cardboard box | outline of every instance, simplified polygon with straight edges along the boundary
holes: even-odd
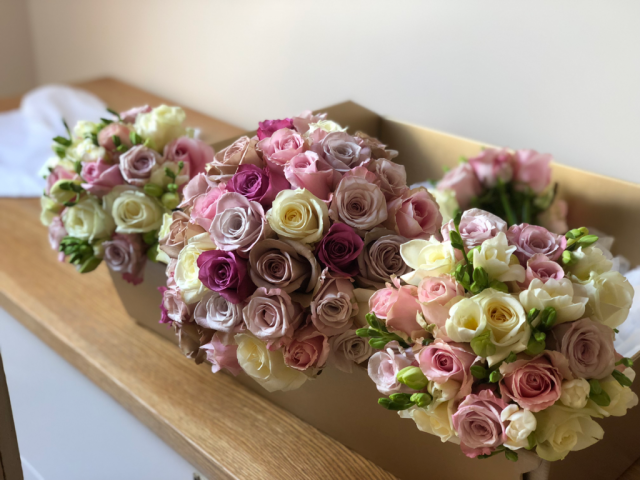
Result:
[[[381,396],[363,368],[349,375],[328,367],[317,380],[308,382],[297,391],[269,393],[244,374],[238,377],[239,382],[401,478],[408,480],[423,478],[514,480],[539,467],[540,459],[523,451],[517,463],[507,462],[502,455],[485,460],[467,459],[456,444],[440,442],[439,438],[419,431],[412,420],[399,418],[395,412],[386,411],[377,405],[377,399]],[[640,263],[640,250],[635,239],[640,238],[640,186],[553,163],[553,180],[560,183],[559,196],[569,202],[569,223],[570,227],[591,226],[616,237],[614,252],[626,256],[634,266]],[[328,113],[328,118],[348,127],[350,133],[360,130],[377,138],[401,154],[394,160],[406,166],[409,184],[442,177],[443,166],[456,166],[460,156],[472,157],[488,145],[380,116],[352,102],[347,102],[320,111]],[[640,455],[640,407],[635,407],[624,417],[599,420],[605,430],[604,440],[582,452],[572,452],[565,460],[551,464],[550,479],[581,478],[612,480],[618,478]],[[158,324],[160,295],[156,288],[165,284],[163,265],[149,264],[146,270],[144,283],[135,287],[129,285],[116,273],[111,274],[126,311],[139,323],[176,343],[172,328]],[[232,143],[231,139],[213,146],[217,151]],[[634,382],[634,391],[640,394],[640,382]]]

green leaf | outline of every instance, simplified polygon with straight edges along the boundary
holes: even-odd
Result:
[[[355,331],[356,335],[363,338],[367,338],[370,337],[370,333],[372,330],[368,328],[360,328]]]
[[[621,372],[617,370],[612,371],[612,375],[618,382],[618,383],[624,387],[629,387],[632,385],[632,381],[625,375]]]
[[[69,139],[61,136],[57,136],[53,138],[53,141],[65,147],[69,147],[72,143],[73,142]]]
[[[112,135],[112,139],[115,146],[118,147],[122,144],[120,137],[117,135]]]
[[[531,432],[531,434],[527,437],[528,445],[529,446],[525,447],[527,450],[531,450],[535,447],[537,443],[535,435],[535,432]]]
[[[489,286],[493,289],[499,291],[503,293],[508,293],[508,288],[506,284],[497,280],[492,280]]]
[[[183,161],[179,161],[178,164],[178,173],[179,173],[183,170],[184,166],[184,162]]]
[[[370,312],[370,313],[366,314],[365,318],[367,322],[372,328],[379,329],[381,328],[383,324],[382,323],[377,317],[374,313]]]
[[[412,404],[399,404],[394,402],[388,398],[380,398],[378,401],[379,405],[380,405],[389,410],[396,411],[404,410],[409,408],[414,405]]]
[[[113,115],[120,121],[121,121],[121,118],[119,113],[114,110],[110,108],[106,108],[107,111]]]
[[[463,213],[462,211],[458,211],[454,219],[454,224],[456,231],[457,234],[459,230],[459,227]]]
[[[505,456],[507,459],[508,460],[514,462],[518,461],[518,456],[517,452],[514,451],[509,449],[505,449]]]
[[[514,351],[510,352],[508,356],[505,358],[504,363],[508,363],[506,364],[512,363],[517,359],[517,355]]]
[[[113,120],[108,119],[104,118],[100,118],[101,121],[105,126],[110,124],[113,123]]]
[[[154,197],[161,197],[164,193],[164,189],[159,185],[151,183],[148,183],[144,185],[143,189],[146,194],[151,196]]]
[[[532,356],[535,356],[541,353],[545,349],[546,345],[546,341],[540,341],[536,340],[535,335],[532,335],[529,340],[527,346],[525,353]]]
[[[54,145],[52,148],[53,150],[60,159],[64,159],[66,155],[66,148],[63,147],[59,145]]]
[[[488,377],[488,372],[486,368],[480,365],[474,365],[470,367],[470,371],[473,376],[478,379],[482,380]]]
[[[63,117],[62,121],[69,138],[73,138],[72,137],[71,131],[65,119]]]
[[[145,232],[142,236],[143,242],[148,245],[150,246],[157,242],[157,237],[158,231],[156,230],[152,230],[154,231]]]
[[[432,402],[433,398],[429,393],[421,392],[423,393],[418,393],[412,394],[410,400],[416,405],[421,408],[425,408]]]
[[[102,260],[102,259],[93,256],[88,259],[84,261],[78,270],[81,273],[88,273],[96,269],[100,264]]]
[[[498,383],[502,378],[502,374],[498,371],[497,370],[492,372],[491,373],[489,376],[489,381],[492,383]]]
[[[383,349],[390,340],[389,339],[381,338],[370,338],[369,341],[369,345],[374,348],[379,350]]]
[[[581,247],[585,248],[597,242],[598,240],[598,236],[594,235],[586,235],[578,239],[577,244],[580,248]]]
[[[171,170],[167,167],[165,167],[165,175],[175,181],[176,177],[176,174]]]
[[[628,368],[632,368],[633,366],[633,360],[630,358],[623,358],[621,359],[615,363],[616,367],[618,365],[623,365]]]
[[[540,313],[540,310],[535,308],[532,308],[527,314],[527,322],[530,324],[537,318]]]
[[[134,131],[132,129],[129,136],[132,144],[135,145],[139,145],[144,143],[144,142],[143,138]]]
[[[475,354],[482,357],[487,357],[495,354],[496,346],[491,342],[490,337],[490,333],[488,330],[483,333],[475,337],[471,340],[470,344]]]

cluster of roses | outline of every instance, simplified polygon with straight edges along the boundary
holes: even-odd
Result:
[[[241,137],[216,155],[204,174],[197,175],[185,187],[181,210],[166,216],[160,235],[160,250],[168,254],[167,287],[163,288],[162,323],[172,323],[184,353],[198,362],[209,360],[215,373],[224,368],[234,374],[243,370],[269,391],[295,389],[319,373],[328,362],[341,370],[350,372],[354,365],[366,361],[374,350],[354,332],[364,324],[368,298],[393,277],[409,271],[398,251],[409,239],[428,238],[437,233],[442,222],[437,203],[425,188],[409,191],[404,167],[391,160],[398,154],[365,133],[347,134],[346,129],[322,116],[307,112],[293,119],[262,121],[255,137]]]
[[[133,284],[141,283],[146,259],[156,260],[159,231],[165,213],[177,207],[180,202],[180,192],[189,179],[204,171],[204,166],[213,159],[214,149],[200,141],[191,137],[193,132],[184,127],[185,113],[181,108],[163,105],[153,109],[148,106],[138,107],[119,114],[109,110],[115,119],[102,119],[99,123],[79,121],[72,132],[66,124],[68,137],[54,137],[53,151],[57,154],[45,164],[46,189],[41,199],[42,211],[41,222],[48,227],[51,247],[60,252],[60,261],[68,257],[81,273],[91,272],[104,260],[112,270],[122,273],[124,279]]]
[[[508,221],[509,226],[524,223],[542,225],[554,233],[563,234],[568,230],[566,222],[567,206],[566,201],[556,198],[556,185],[551,185],[551,155],[538,153],[532,150],[518,150],[514,152],[504,149],[489,148],[484,150],[478,155],[467,160],[463,158],[457,167],[448,171],[437,184],[437,200],[450,211],[454,212],[458,208],[465,210],[472,208],[479,208],[492,213]]]
[[[485,458],[503,451],[509,460],[517,460],[517,449],[535,450],[541,458],[552,461],[596,443],[605,432],[592,418],[621,416],[639,400],[629,387],[634,377],[631,360],[616,353],[613,340],[618,327],[626,320],[633,300],[634,290],[598,247],[598,238],[585,228],[573,229],[561,237],[540,226],[521,224],[508,227],[506,222],[485,210],[471,209],[442,226],[442,239],[414,239],[400,246],[401,256],[411,270],[385,287],[370,298],[369,327],[356,331],[378,350],[370,359],[367,371],[381,393],[390,396],[378,400],[386,408],[399,411],[401,418],[412,418],[420,430],[460,444],[466,456]]]

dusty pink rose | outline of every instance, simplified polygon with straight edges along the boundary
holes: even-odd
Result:
[[[289,129],[293,129],[292,119],[286,118],[287,119],[275,120],[266,120],[259,123],[259,127],[257,131],[257,135],[259,140],[270,137],[278,130],[285,128]]]
[[[482,187],[473,169],[469,163],[465,162],[447,172],[442,179],[438,182],[437,187],[440,190],[454,190],[458,204],[462,210],[468,209],[471,205],[472,199],[480,195],[482,191]]]
[[[543,227],[554,233],[564,235],[569,229],[567,224],[568,206],[566,201],[556,197],[548,209],[538,215],[538,220]]]
[[[460,389],[459,396],[463,397],[471,393],[471,388],[473,381],[473,377],[469,369],[478,357],[471,351],[464,348],[462,344],[448,343],[440,339],[436,339],[433,343],[423,348],[417,356],[418,362],[421,370],[429,380],[442,384],[450,380],[456,381],[461,385]]]
[[[76,173],[70,171],[66,169],[60,165],[56,165],[53,169],[48,176],[46,180],[46,193],[49,194],[52,187],[56,183],[60,180],[71,180],[77,177]]]
[[[359,273],[358,258],[363,249],[363,240],[352,228],[345,224],[341,223],[334,223],[326,234],[316,247],[316,254],[321,263],[337,276],[353,277]]]
[[[496,186],[499,181],[506,183],[512,179],[515,160],[514,155],[505,149],[485,149],[477,156],[469,159],[468,163],[470,164],[480,182],[485,186],[490,188]]]
[[[502,397],[516,402],[522,408],[536,413],[551,406],[560,398],[562,381],[565,379],[569,380],[573,379],[567,359],[561,353],[547,350],[530,360],[517,360],[511,363],[503,363],[500,367],[500,372],[503,376],[499,384]]]
[[[386,319],[389,311],[397,299],[397,290],[389,286],[378,290],[369,298],[369,310],[379,318]]]
[[[443,218],[438,205],[434,197],[424,188],[418,188],[406,193],[403,197],[395,199],[388,204],[387,219],[385,223],[386,227],[409,239],[417,239],[415,238],[427,239],[438,233],[442,225]]]
[[[206,351],[206,360],[212,364],[212,372],[216,373],[223,369],[225,369],[235,376],[236,376],[243,371],[239,364],[237,358],[237,345],[226,345],[219,339],[217,334],[214,334],[210,342],[200,347],[202,350]]]
[[[255,165],[261,168],[264,166],[261,158],[256,151],[257,137],[250,138],[245,136],[239,138],[230,145],[219,152],[215,154],[213,162],[208,167],[208,173],[214,175],[231,175],[235,174],[239,166],[250,164]]]
[[[277,171],[281,171],[284,167],[292,158],[306,149],[306,144],[300,135],[295,131],[288,128],[284,128],[277,131],[271,136],[259,141],[257,145],[258,149],[263,152],[264,157],[269,164]]]
[[[208,291],[202,299],[196,306],[193,314],[195,322],[202,327],[225,333],[236,333],[242,330],[244,325],[242,312],[243,308],[242,304],[233,304],[217,292],[213,291]]]
[[[282,174],[274,172],[268,167],[264,169],[250,164],[239,166],[236,172],[227,184],[228,191],[239,193],[249,200],[258,202],[265,208],[270,208],[277,194],[281,191],[290,188],[290,184]]]
[[[197,366],[206,360],[206,350],[202,350],[200,347],[210,342],[213,336],[214,332],[203,328],[193,322],[188,322],[184,323],[174,323],[173,327],[176,333],[178,340],[178,345],[180,349],[187,358],[193,359]]]
[[[491,390],[485,389],[476,394],[470,394],[460,404],[456,412],[452,417],[452,424],[460,439],[462,452],[468,457],[474,458],[480,455],[487,455],[492,453],[496,447],[503,444],[507,439],[504,425],[501,420],[501,411],[508,406],[502,399],[496,397]]]
[[[614,333],[611,328],[587,318],[572,322],[560,324],[553,328],[552,332],[556,342],[557,350],[568,359],[569,367],[574,375],[580,378],[591,379],[601,379],[607,377],[615,369],[616,355],[614,344]]]
[[[517,247],[515,254],[522,265],[526,264],[528,260],[536,254],[543,254],[551,260],[557,260],[562,254],[566,246],[566,237],[552,233],[543,227],[522,223],[524,224],[511,226],[507,232],[507,237],[510,244]]]
[[[124,279],[128,282],[137,285],[143,281],[143,272],[147,257],[144,253],[143,244],[140,235],[131,235],[115,234],[112,239],[103,243],[102,246],[104,250],[104,259],[111,270],[122,273]]]
[[[333,169],[313,151],[305,151],[293,157],[284,168],[284,174],[286,178],[291,184],[293,188],[305,188],[321,200],[327,201],[331,199],[331,194],[341,179],[341,175]]]
[[[486,240],[493,238],[499,233],[502,232],[506,234],[507,230],[507,223],[496,215],[480,209],[474,208],[463,212],[459,226],[460,235],[465,245],[468,250],[480,245]],[[449,232],[455,229],[454,221],[450,220],[447,224],[443,225],[442,230],[443,240],[449,241]]]
[[[162,294],[161,310],[162,314],[160,323],[167,323],[171,324],[175,322],[180,324],[185,323],[190,321],[192,313],[192,308],[184,302],[180,293],[176,287],[166,288],[168,287],[159,287]]]
[[[191,214],[191,222],[196,223],[206,230],[210,229],[213,220],[217,213],[217,203],[221,196],[226,193],[226,187],[223,183],[217,186],[210,188],[207,193],[199,196],[195,198]]]
[[[330,336],[337,335],[351,328],[353,324],[353,318],[358,312],[358,305],[355,298],[352,279],[343,277],[335,277],[326,269],[322,272],[314,291],[313,298],[310,305],[311,315],[311,320],[318,330],[324,334]]]
[[[406,170],[404,166],[383,158],[375,161],[375,172],[380,181],[380,187],[387,201],[388,202],[404,195],[409,189],[407,182]]]
[[[50,245],[53,250],[57,252],[59,251],[60,244],[62,240],[67,234],[60,216],[55,216],[52,220],[48,228],[48,237]],[[64,262],[65,256],[63,252],[59,252],[58,257],[60,262]]]
[[[193,207],[196,198],[206,193],[211,188],[217,186],[217,183],[210,180],[206,174],[200,173],[191,178],[187,184],[182,188],[182,201],[179,206],[180,208]]]
[[[411,365],[412,361],[403,353],[395,353],[390,347],[385,351],[380,351],[371,356],[368,363],[368,373],[370,378],[376,385],[379,392],[385,395],[390,395],[394,393],[415,393],[415,391],[399,382],[396,377],[398,372],[404,368]]]
[[[556,262],[551,260],[546,255],[539,253],[532,256],[527,262],[527,266],[525,274],[525,281],[518,286],[523,289],[527,288],[533,279],[538,279],[545,283],[550,279],[560,280],[560,279],[564,278],[564,271],[561,265]]]
[[[118,137],[120,142],[119,143],[124,145],[129,148],[133,145],[130,139],[130,134],[131,130],[130,126],[115,122],[103,127],[98,134],[98,144],[110,153],[116,153],[117,146],[114,140],[114,137]]]
[[[183,162],[191,178],[198,174],[205,173],[205,165],[213,161],[215,152],[212,147],[200,140],[186,137],[181,137],[174,140],[165,146],[164,152],[164,156],[167,161]]]
[[[386,282],[391,281],[391,275],[399,277],[412,270],[405,263],[400,254],[400,246],[409,240],[404,237],[396,235],[392,231],[381,228],[374,228],[373,230],[366,232],[364,240],[364,247],[358,258],[359,273],[357,277],[357,283],[367,287],[372,287],[377,290],[383,288]]]
[[[387,312],[385,324],[390,330],[403,332],[410,336],[416,333],[420,333],[424,331],[422,327],[417,323],[416,316],[421,309],[418,299],[417,287],[410,285],[401,286],[396,278],[396,295],[389,300],[393,303]]]
[[[358,230],[369,230],[385,221],[387,217],[387,205],[384,195],[377,184],[379,182],[375,174],[362,167],[358,167],[343,176],[334,194],[329,211],[330,218],[337,222],[342,222]]]
[[[520,184],[519,186],[528,186],[534,193],[538,194],[547,188],[551,181],[551,169],[550,164],[553,158],[548,154],[541,154],[533,150],[519,150],[515,152],[514,173],[514,180]]]
[[[302,134],[306,133],[309,129],[309,123],[317,123],[322,120],[326,120],[327,114],[323,113],[315,115],[309,110],[306,110],[296,117],[295,116],[292,120],[293,127],[298,133]]]
[[[363,147],[368,147],[371,151],[371,155],[373,159],[384,159],[391,160],[399,155],[396,150],[387,149],[387,146],[381,142],[376,138],[358,130],[354,135],[354,137],[359,144]]]
[[[457,297],[461,297],[465,295],[464,287],[457,282],[451,275],[442,275],[437,277],[425,277],[420,283],[418,287],[418,299],[421,304],[421,308],[427,323],[437,325],[439,329],[444,329],[446,321],[449,315],[450,302]]]
[[[142,113],[147,113],[151,112],[152,108],[148,105],[142,105],[144,106],[135,107],[125,111],[121,112],[120,113],[121,120],[126,123],[132,124],[135,123],[137,116]]]
[[[277,340],[284,337],[291,338],[296,327],[300,324],[303,312],[300,304],[291,300],[290,296],[280,289],[267,289],[260,286],[249,299],[243,310],[243,317],[247,327],[256,337],[265,340]]]
[[[194,236],[206,232],[201,226],[189,222],[189,216],[185,213],[179,210],[172,211],[172,220],[169,228],[169,232],[158,240],[159,248],[167,254],[171,258],[177,258],[180,252],[188,240]]]
[[[120,169],[123,177],[127,183],[140,187],[144,186],[148,182],[154,167],[161,162],[161,156],[155,151],[142,145],[137,145],[120,156]]]
[[[330,352],[328,337],[317,330],[312,324],[297,331],[292,341],[285,346],[283,350],[285,364],[292,368],[303,371],[313,368],[318,369],[322,368],[326,362]]]
[[[110,192],[116,185],[120,185],[125,183],[118,164],[108,164],[102,158],[95,162],[83,162],[82,165],[81,175],[85,183],[81,186],[90,193],[99,197],[103,196]]]
[[[339,172],[345,173],[354,168],[368,163],[371,158],[371,150],[367,147],[362,147],[358,140],[345,132],[332,132],[325,136],[320,143],[312,145],[313,150],[321,156],[333,168]]]

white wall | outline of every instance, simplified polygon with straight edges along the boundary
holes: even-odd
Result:
[[[29,0],[38,77],[40,82],[64,81],[112,75],[249,129],[265,118],[276,118],[352,98],[377,112],[492,143],[518,148],[531,147],[552,153],[562,162],[640,183],[640,164],[636,142],[640,129],[640,2],[636,0],[591,1],[587,0],[439,0],[322,0],[223,1],[210,0]]]
[[[27,5],[26,0],[0,0],[0,97],[6,97],[25,92],[35,85],[35,79],[33,57],[31,43]]]

